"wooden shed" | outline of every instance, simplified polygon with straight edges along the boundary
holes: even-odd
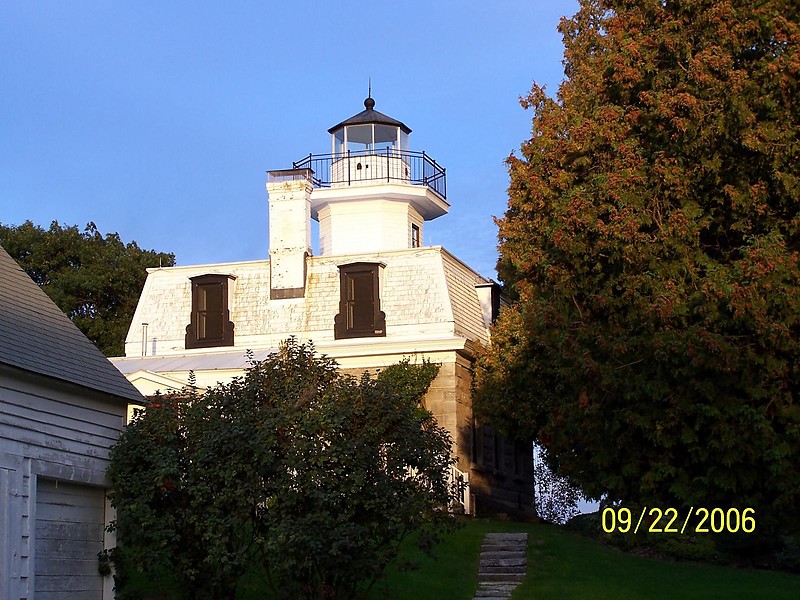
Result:
[[[105,474],[110,450],[124,427],[127,404],[141,404],[142,397],[0,246],[0,600],[104,600],[113,598],[113,578],[99,574],[98,552],[116,545],[104,529],[112,517],[106,495],[108,484]]]

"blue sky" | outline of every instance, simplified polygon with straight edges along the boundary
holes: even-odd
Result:
[[[102,232],[117,231],[125,241],[136,240],[141,247],[174,252],[180,265],[259,259],[268,257],[266,170],[286,168],[307,154],[329,152],[329,127],[362,110],[370,76],[377,109],[411,126],[410,149],[424,150],[446,168],[450,214],[426,225],[424,244],[442,245],[486,276],[495,276],[496,230],[492,218],[505,212],[508,178],[503,160],[529,136],[531,115],[517,104],[535,80],[554,95],[563,76],[561,35],[555,30],[561,16],[576,13],[577,0],[403,1],[204,2],[2,0],[0,10],[0,223],[17,225],[28,219],[46,227],[52,220],[82,226],[93,220]]]

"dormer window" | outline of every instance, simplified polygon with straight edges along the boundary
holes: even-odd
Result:
[[[234,324],[230,321],[229,304],[229,281],[235,277],[229,275],[209,274],[191,278],[192,286],[192,308],[190,324],[186,328],[185,345],[186,349],[225,346],[233,346],[234,340]]]
[[[334,323],[334,339],[386,336],[385,315],[380,309],[379,271],[383,265],[379,263],[365,263],[361,262],[340,266],[340,307]]]

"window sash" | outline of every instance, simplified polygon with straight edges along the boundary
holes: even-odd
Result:
[[[224,301],[223,297],[225,290],[222,283],[212,283],[208,284],[198,284],[197,289],[197,340],[215,340],[224,338]]]
[[[347,329],[351,331],[370,331],[375,329],[374,273],[370,271],[357,271],[345,274],[346,288],[346,299]]]

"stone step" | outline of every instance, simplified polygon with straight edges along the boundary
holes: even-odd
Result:
[[[490,549],[493,548],[524,548],[528,545],[524,542],[490,542],[484,541],[481,545],[482,548]]]
[[[484,574],[500,574],[504,573],[525,574],[525,567],[523,566],[513,565],[515,566],[480,566],[478,572],[479,578]]]
[[[485,541],[491,541],[500,540],[507,541],[511,540],[520,542],[527,543],[528,537],[528,533],[523,533],[511,532],[509,533],[487,533],[484,538]]]
[[[481,593],[490,592],[501,594],[502,593],[509,593],[517,587],[517,582],[482,582],[478,589]]]
[[[474,597],[476,599],[486,600],[494,598],[510,598],[512,593],[516,586],[517,585],[508,586],[493,588],[479,588]]]
[[[524,533],[492,533],[486,534],[482,543],[479,561],[478,577],[479,585],[473,600],[498,600],[510,598],[513,591],[525,577],[527,568],[526,551],[528,535]]]
[[[527,559],[523,556],[512,558],[481,558],[479,562],[479,567],[500,566],[506,567],[515,566],[522,567],[524,569],[527,564]]]
[[[500,534],[502,535],[485,536],[483,541],[486,543],[516,543],[527,544],[527,534]]]
[[[479,573],[479,581],[484,582],[517,582],[521,581],[526,577],[525,573]]]
[[[496,551],[483,551],[480,555],[481,559],[495,559],[499,560],[508,559],[516,559],[525,558],[526,554],[524,550],[506,551]]]
[[[525,553],[525,546],[511,546],[505,545],[501,546],[481,546],[481,552],[510,552]]]
[[[524,571],[527,564],[527,560],[523,555],[518,557],[508,558],[491,558],[481,557],[479,561],[479,567],[514,567]]]

